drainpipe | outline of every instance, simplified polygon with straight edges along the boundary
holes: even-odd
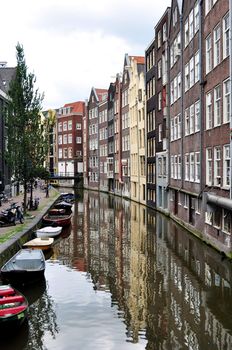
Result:
[[[203,15],[203,1],[201,0],[199,4],[199,35],[198,39],[199,43],[199,62],[200,82],[200,165],[201,163],[200,172],[200,193],[202,194],[204,188],[204,184],[203,175],[204,175],[203,170],[203,163],[204,159],[203,154],[204,147],[203,146],[203,137],[204,133],[203,128],[203,109],[204,103],[203,105],[204,97],[204,84],[203,67],[203,63],[202,65],[204,55],[203,54],[202,43],[203,25],[202,21]]]
[[[230,199],[232,199],[232,56],[231,52],[232,46],[232,37],[231,33],[232,29],[232,0],[230,0],[229,4],[230,16]]]
[[[182,9],[181,7],[180,20],[180,26],[181,46],[181,73],[182,83],[182,87],[181,92],[182,90],[181,97],[181,114],[182,118],[181,129],[181,159],[182,163],[181,176],[181,189],[183,188],[184,178],[184,153],[183,151],[184,141],[184,97],[185,90],[184,81],[185,81],[184,76],[184,64],[183,51],[184,53],[183,40],[184,35],[183,28],[183,18]]]

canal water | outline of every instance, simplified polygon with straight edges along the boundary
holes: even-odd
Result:
[[[22,290],[29,300],[30,305],[28,321],[17,333],[0,342],[0,350],[46,350],[119,350],[159,350],[164,349],[221,350],[232,349],[232,300],[231,295],[232,271],[230,262],[212,249],[163,216],[142,206],[117,197],[86,191],[81,198],[77,200],[73,208],[74,213],[72,226],[64,231],[51,252],[47,257],[46,265],[45,280],[40,283]]]

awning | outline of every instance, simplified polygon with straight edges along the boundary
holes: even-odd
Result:
[[[208,193],[207,196],[207,202],[210,203],[214,204],[220,207],[222,207],[228,210],[232,211],[232,200],[228,198],[223,197],[214,195]]]

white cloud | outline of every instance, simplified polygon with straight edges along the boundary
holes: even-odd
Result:
[[[146,48],[153,37],[155,25],[171,1],[167,0],[163,1],[145,0],[136,2],[132,0],[125,1],[121,0],[42,0],[26,1],[9,0],[1,5],[1,16],[0,28],[2,33],[0,43],[0,60],[8,60],[8,66],[16,65],[15,54],[15,47],[18,41],[23,45],[27,64],[30,71],[34,72],[37,78],[37,83],[40,91],[45,93],[44,108],[57,108],[68,102],[87,99],[92,86],[100,88],[108,88],[113,76],[122,69],[125,52],[134,55],[143,55]]]

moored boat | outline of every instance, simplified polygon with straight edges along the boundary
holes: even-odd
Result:
[[[19,327],[23,323],[26,318],[27,314],[28,304],[27,300],[24,295],[19,292],[10,285],[0,285],[0,333],[10,330],[12,332],[12,328]]]
[[[36,236],[39,238],[45,237],[49,237],[52,238],[57,236],[61,233],[62,229],[62,226],[47,226],[40,229],[36,230]]]
[[[35,250],[31,249],[21,249],[8,261],[5,264],[1,269],[1,277],[4,282],[15,284],[21,284],[21,285],[25,284],[32,283],[44,277],[45,265],[45,258],[42,250],[38,249]]]
[[[72,213],[72,204],[65,201],[60,201],[56,203],[55,204],[53,208],[54,209],[63,209],[65,210],[65,214],[69,214]]]
[[[37,249],[46,250],[51,249],[52,245],[54,241],[54,238],[50,237],[38,237],[36,238],[31,240],[27,242],[22,246],[24,247],[33,249]]]
[[[58,226],[63,226],[61,227],[68,226],[71,222],[71,220],[72,214],[62,215],[52,215],[46,214],[43,218],[43,223],[48,225],[52,225],[56,224]]]

